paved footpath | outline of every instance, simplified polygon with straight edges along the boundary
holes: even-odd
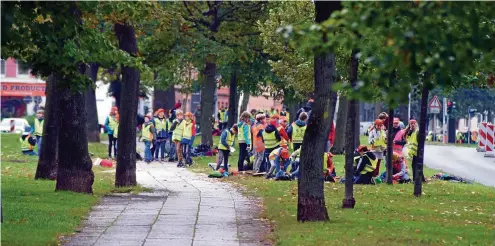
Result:
[[[163,164],[157,163],[147,164],[140,161],[137,165],[137,181],[143,186],[153,188],[153,192],[135,195],[125,194],[117,194],[103,197],[100,204],[94,207],[80,232],[74,235],[65,245],[155,245],[178,246],[190,245],[194,246],[207,245],[243,246],[252,245],[270,245],[269,241],[264,240],[265,235],[269,232],[270,228],[258,218],[261,210],[260,202],[244,197],[233,187],[229,184],[210,179],[202,175],[195,174],[186,169],[177,168],[172,162]]]

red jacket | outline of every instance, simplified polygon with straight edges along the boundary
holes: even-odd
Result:
[[[196,124],[194,120],[192,120],[192,125],[193,123],[192,130],[192,136],[196,136]]]
[[[329,134],[328,137],[328,141],[329,139],[333,147],[335,139],[335,126],[332,122],[331,127],[331,129]]]
[[[284,140],[289,141],[289,137],[284,127],[284,126],[279,124],[277,127],[278,132],[279,130],[280,135]]]

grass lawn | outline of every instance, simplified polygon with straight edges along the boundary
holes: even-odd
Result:
[[[67,192],[55,192],[55,181],[42,181],[34,180],[37,162],[37,157],[25,156],[20,153],[19,135],[10,134],[1,134],[1,152],[2,164],[1,169],[3,222],[1,226],[2,231],[1,238],[2,245],[57,245],[57,238],[61,235],[66,235],[71,233],[77,228],[81,221],[88,213],[91,207],[97,203],[100,197],[111,192],[122,192],[129,191],[129,189],[114,189],[114,172],[104,172],[112,169],[97,166],[93,167],[95,174],[95,180],[93,186],[94,194],[90,195]],[[98,143],[91,143],[88,150],[94,154],[93,158],[106,156],[106,145]],[[135,191],[141,190],[138,186]]]
[[[449,244],[458,245],[495,245],[495,189],[477,184],[464,184],[441,181],[432,181],[424,185],[424,195],[420,198],[413,197],[413,184],[364,186],[360,185],[354,186],[354,194],[357,202],[355,210],[344,210],[340,208],[344,193],[344,185],[339,183],[325,183],[325,196],[330,222],[300,223],[296,222],[297,202],[297,182],[267,180],[261,177],[237,176],[224,179],[225,181],[243,185],[250,194],[262,197],[264,201],[264,210],[263,217],[271,221],[274,230],[271,236],[277,245],[439,245]],[[192,169],[198,172],[209,172],[207,162],[214,162],[214,157],[198,157]],[[334,157],[338,177],[344,175],[344,159],[342,155]],[[233,168],[237,167],[238,151],[230,159]],[[425,168],[425,175],[429,177],[439,171]]]

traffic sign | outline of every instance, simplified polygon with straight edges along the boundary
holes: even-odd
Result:
[[[441,105],[441,104],[437,96],[435,95],[430,102],[428,106],[430,110],[430,113],[436,114],[440,113]]]

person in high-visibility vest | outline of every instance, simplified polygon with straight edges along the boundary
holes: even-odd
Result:
[[[154,139],[154,133],[153,135],[154,130],[154,126],[150,119],[152,119],[151,112],[144,117],[144,121],[145,121],[142,126],[141,137],[145,145],[144,156],[145,156],[144,161],[148,163],[150,163],[153,159],[153,155],[151,151],[151,145]]]
[[[377,169],[378,160],[374,153],[370,151],[367,146],[361,145],[355,150],[359,153],[359,158],[357,159],[357,163],[354,174],[354,184],[374,184],[373,179],[372,180],[376,167]]]
[[[36,141],[31,134],[31,130],[30,127],[26,127],[23,133],[21,134],[20,139],[21,147],[21,151],[23,155],[29,155],[36,156],[39,154],[34,151],[35,144],[36,146]]]
[[[224,175],[228,176],[228,160],[231,152],[231,148],[233,150],[234,143],[235,141],[235,137],[238,133],[238,129],[237,125],[235,125],[230,129],[225,129],[222,133],[218,144],[217,147],[219,151],[219,157],[218,155],[216,170],[220,170],[221,163],[223,160],[224,167],[223,167],[225,172]]]
[[[181,142],[182,148],[182,154],[185,161],[185,164],[190,165],[192,164],[192,158],[190,157],[191,147],[193,143],[193,132],[195,132],[195,124],[193,120],[193,114],[190,112],[186,112],[184,115],[183,129]]]
[[[281,144],[281,147],[274,149],[269,155],[270,168],[266,175],[266,179],[269,179],[273,177],[278,178],[285,175],[285,172],[287,168],[290,163],[290,154],[288,150],[287,149],[287,144]]]
[[[293,145],[293,149],[296,150],[300,148],[302,144],[305,132],[307,127],[306,123],[307,119],[307,115],[304,111],[299,115],[299,119],[292,123],[287,132],[292,141]]]
[[[41,153],[43,135],[44,117],[44,110],[38,109],[40,110],[37,110],[36,118],[34,121],[34,127],[31,131],[31,135],[34,135],[36,139],[36,143],[38,147],[38,152]]]
[[[372,148],[372,150],[374,154],[378,160],[377,168],[376,168],[379,172],[381,162],[382,162],[384,155],[385,150],[386,152],[387,144],[386,133],[385,129],[384,122],[383,120],[377,119],[376,121],[375,119],[375,124],[374,128],[370,131],[369,136],[369,144],[371,144]]]
[[[269,165],[268,157],[273,150],[279,147],[280,147],[281,139],[282,139],[277,129],[277,120],[273,118],[270,122],[262,132],[262,135],[265,146],[265,151],[264,155],[265,161],[265,167],[261,170],[268,171]]]
[[[253,153],[254,157],[253,168],[254,173],[260,173],[264,167],[263,163],[264,159],[264,155],[265,145],[263,141],[262,134],[262,133],[265,128],[265,115],[261,113],[256,115],[256,118],[257,122],[256,122],[251,129],[253,138],[252,141],[254,151]]]
[[[221,108],[223,109],[219,110],[218,115],[219,128],[222,132],[225,129],[226,125],[226,112],[225,108]]]
[[[250,118],[251,116],[249,112],[246,111],[241,114],[240,118],[240,122],[238,124],[238,129],[239,133],[238,136],[239,152],[238,167],[238,171],[245,171],[244,168],[244,161],[247,160],[249,164],[249,157],[248,153],[251,149],[251,133]]]
[[[116,139],[114,139],[114,130],[117,123],[115,116],[118,112],[118,108],[116,107],[112,107],[110,113],[105,122],[105,130],[108,136],[109,145],[108,146],[108,158],[111,159],[112,157],[112,146],[113,148],[114,152],[114,156],[115,158],[117,154],[116,143]]]
[[[407,143],[406,146],[408,151],[407,155],[408,153],[409,158],[412,158],[412,168],[413,180],[414,180],[416,173],[415,173],[418,167],[417,151],[418,147],[418,138],[417,140],[418,132],[417,121],[413,119],[409,120],[409,124],[406,128],[405,138]],[[426,180],[422,171],[423,170],[419,170],[422,181],[425,182]]]
[[[117,151],[118,149],[118,139],[119,123],[119,116],[118,112],[115,116],[116,123],[115,124],[114,128],[113,135],[115,142],[115,146],[114,146]]]
[[[184,124],[185,121],[183,119],[184,115],[182,110],[178,109],[175,111],[176,117],[176,118],[173,122],[173,123],[171,127],[172,135],[172,140],[175,144],[176,154],[178,161],[177,167],[184,167],[182,152],[182,148],[181,141],[183,136]]]
[[[156,144],[154,156],[157,161],[158,159],[160,150],[161,152],[160,161],[164,161],[166,149],[167,142],[169,141],[169,129],[170,127],[168,119],[165,116],[165,110],[161,108],[157,110],[157,117],[153,119],[153,123],[156,130],[156,140],[155,142]]]

